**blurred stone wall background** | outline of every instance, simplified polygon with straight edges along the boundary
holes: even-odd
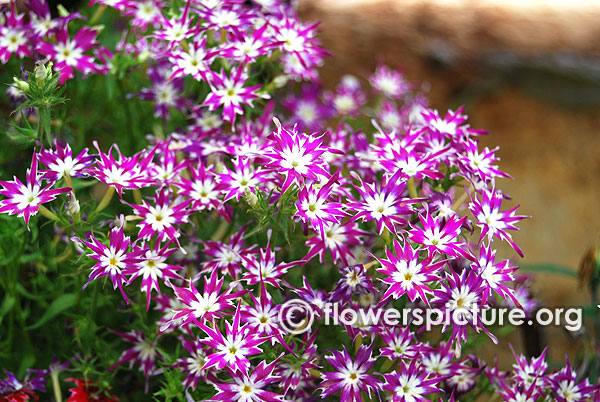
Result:
[[[374,0],[300,0],[299,5],[303,18],[308,21],[321,20],[320,37],[325,48],[333,53],[320,71],[325,87],[334,87],[344,73],[365,77],[373,71],[378,61],[403,69],[408,78],[429,88],[430,105],[442,112],[465,103],[472,127],[489,130],[490,136],[481,137],[482,146],[499,147],[500,167],[516,179],[502,179],[498,185],[521,206],[519,213],[534,217],[519,224],[521,231],[513,234],[526,256],[519,264],[549,263],[576,269],[589,247],[600,242],[600,23],[600,2],[577,0],[567,2],[555,0]],[[590,304],[575,278],[537,273],[537,293],[546,304],[563,306]],[[564,352],[571,351],[572,343],[559,329],[547,329],[544,334],[553,346],[550,350],[551,359],[562,361]],[[505,257],[514,256],[505,248]],[[513,337],[517,347],[520,340]]]

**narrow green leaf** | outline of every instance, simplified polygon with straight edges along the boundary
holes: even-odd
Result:
[[[108,75],[105,80],[107,94],[107,98],[108,100],[112,100],[114,96],[116,85],[116,81],[114,76],[110,75]]]
[[[0,322],[1,324],[3,318],[7,313],[11,311],[15,304],[16,300],[14,296],[7,294],[4,299],[3,303],[0,307]]]
[[[27,330],[30,330],[38,328],[62,312],[69,309],[76,304],[77,298],[76,294],[66,294],[60,296],[53,301],[39,321],[31,326],[27,327]]]
[[[17,372],[18,373],[18,377],[22,377],[25,374],[26,370],[34,366],[36,360],[36,356],[32,350],[27,350],[22,358],[21,363]]]
[[[37,294],[33,294],[29,292],[25,289],[21,283],[17,283],[15,287],[15,288],[19,294],[29,299],[39,301],[44,300],[44,296],[42,295]]]

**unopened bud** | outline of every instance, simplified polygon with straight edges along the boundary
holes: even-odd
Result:
[[[276,77],[275,77],[273,81],[273,85],[277,88],[281,88],[285,86],[289,80],[288,76],[286,75],[280,75]]]
[[[105,28],[105,25],[103,24],[97,24],[99,25],[92,26],[92,29],[96,30],[98,34],[102,32]]]
[[[138,58],[139,62],[144,62],[153,55],[152,54],[150,51],[144,50],[138,54]]]
[[[58,4],[57,6],[57,10],[60,17],[68,17],[70,14],[68,10],[61,4]]]
[[[68,213],[72,216],[78,215],[80,212],[80,205],[73,192],[71,192],[70,195],[69,203],[67,209]]]
[[[37,63],[35,68],[34,71],[34,75],[37,81],[38,85],[42,86],[47,77],[48,70],[47,69],[43,63],[39,62],[40,63]]]
[[[30,88],[28,83],[24,81],[17,78],[18,77],[13,77],[13,79],[18,88],[24,92],[28,92]]]
[[[224,173],[225,169],[225,167],[223,163],[220,159],[217,159],[215,162],[215,173],[220,174]]]
[[[258,197],[248,188],[246,188],[244,192],[244,200],[253,208],[257,206],[258,201]]]

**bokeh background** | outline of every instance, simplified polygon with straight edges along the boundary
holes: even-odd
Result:
[[[326,61],[321,73],[324,86],[333,88],[345,73],[367,78],[378,62],[403,69],[406,76],[426,89],[432,106],[442,113],[464,104],[472,127],[489,130],[489,135],[481,138],[482,144],[491,148],[499,145],[500,168],[515,178],[499,180],[498,186],[513,199],[512,205],[520,204],[519,213],[533,217],[521,222],[514,238],[524,251],[525,257],[514,261],[531,270],[541,267],[568,268],[572,275],[537,273],[534,288],[539,298],[548,306],[565,306],[590,304],[589,297],[578,282],[576,273],[586,252],[600,241],[600,23],[600,2],[583,0],[564,1],[552,0],[299,0],[300,13],[306,21],[320,20],[320,39],[333,56]],[[544,328],[532,339],[542,347],[549,342],[549,359],[564,362],[564,352],[574,355],[576,342],[560,328]],[[506,341],[495,348],[490,348],[489,355],[500,354],[512,359]],[[509,338],[517,350],[525,349],[523,334],[513,334]],[[503,257],[515,257],[514,253],[505,248]]]

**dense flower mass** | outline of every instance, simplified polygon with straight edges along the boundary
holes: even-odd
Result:
[[[316,37],[317,25],[301,22],[288,2],[277,0],[91,1],[93,9],[53,18],[45,1],[0,2],[0,62],[34,60],[38,67],[8,89],[18,108],[35,139],[25,180],[0,181],[0,213],[18,216],[27,225],[45,226],[30,218],[39,212],[52,222],[48,243],[66,250],[34,265],[45,277],[50,266],[59,281],[71,281],[60,290],[76,289],[75,295],[49,302],[48,313],[22,330],[38,328],[68,308],[78,308],[61,330],[74,340],[69,358],[76,364],[68,401],[113,401],[134,399],[134,386],[120,390],[110,382],[135,381],[129,374],[123,379],[114,374],[136,366],[157,400],[218,401],[312,401],[322,399],[350,402],[382,400],[398,402],[453,401],[487,393],[505,401],[598,401],[598,387],[570,366],[551,372],[544,355],[530,359],[515,353],[516,363],[509,374],[480,360],[466,346],[483,332],[495,342],[497,329],[482,322],[440,325],[441,339],[412,321],[389,325],[360,317],[358,310],[380,311],[393,307],[434,307],[467,318],[508,303],[530,313],[536,305],[513,260],[499,258],[498,245],[506,242],[522,257],[513,235],[523,217],[500,190],[497,150],[479,146],[481,131],[470,127],[463,108],[443,114],[427,106],[425,95],[398,71],[380,64],[371,77],[345,76],[334,91],[322,91],[317,72],[326,54]],[[63,127],[70,119],[51,118],[50,109],[66,101],[59,96],[72,80],[121,93],[122,113],[127,122],[107,143],[85,138],[97,151],[64,143]],[[58,371],[48,370],[20,381],[9,371],[0,383],[0,402],[37,400],[48,373],[59,396]],[[0,306],[0,320],[20,296],[35,301],[43,290],[16,286]],[[325,307],[336,302],[357,313],[358,321],[337,326],[326,324],[335,314]],[[104,13],[117,20],[110,41],[98,20]],[[138,120],[146,137],[134,138],[133,116],[147,116]],[[299,300],[312,309],[312,313],[288,305]],[[131,91],[124,93],[123,82],[130,79]],[[16,318],[28,320],[28,310]]]

